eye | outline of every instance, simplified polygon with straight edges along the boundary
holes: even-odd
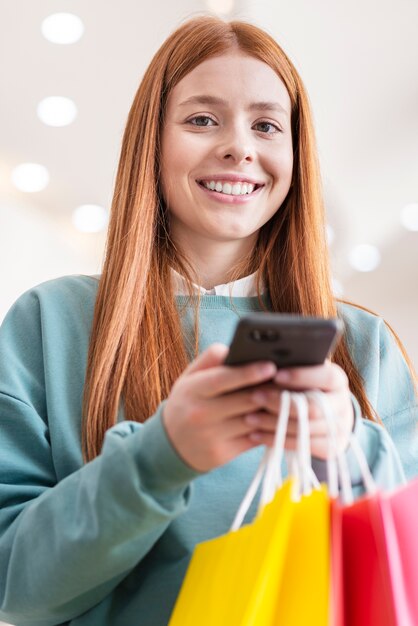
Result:
[[[193,125],[191,126],[203,127],[207,127],[215,125],[215,121],[210,117],[205,115],[198,115],[187,120],[187,123]]]
[[[276,125],[270,122],[266,121],[262,121],[256,123],[253,128],[254,128],[259,131],[266,134],[274,134],[278,132],[282,132],[280,128]]]

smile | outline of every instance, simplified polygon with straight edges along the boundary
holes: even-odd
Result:
[[[213,191],[222,194],[237,196],[248,195],[252,193],[262,186],[261,185],[243,181],[242,182],[230,181],[226,180],[224,181],[202,180],[196,182],[200,185],[211,191]]]

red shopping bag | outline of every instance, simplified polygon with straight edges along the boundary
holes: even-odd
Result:
[[[394,600],[395,614],[399,623],[403,626],[413,626],[418,624],[418,479],[416,479],[399,489],[393,495],[384,497],[381,502],[381,509],[383,532],[383,538],[387,547],[389,574]]]
[[[337,626],[418,626],[418,480],[415,480],[391,493],[377,493],[367,496],[348,506],[333,502],[332,524],[335,529],[334,539],[341,532],[341,546],[333,544],[337,554],[340,549],[342,569],[338,573],[337,555],[333,562],[334,586],[337,591],[335,598],[341,603],[334,608],[337,618],[343,601],[343,612]],[[343,598],[339,594],[343,585]]]

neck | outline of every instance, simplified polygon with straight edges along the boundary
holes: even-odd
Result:
[[[202,242],[198,237],[193,237],[190,241],[184,240],[175,242],[185,254],[188,260],[196,272],[198,284],[207,289],[212,289],[214,286],[230,282],[234,278],[239,278],[248,273],[245,261],[248,259],[253,249],[254,241],[245,240],[228,242],[222,241],[218,241]],[[242,273],[238,271],[242,265]]]

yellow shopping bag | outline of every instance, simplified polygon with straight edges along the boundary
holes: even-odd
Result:
[[[330,579],[330,502],[326,488],[323,484],[320,489],[315,489],[308,495],[302,496],[300,501],[292,503],[292,519],[286,547],[287,551],[280,586],[278,590],[275,617],[271,623],[278,626],[327,626],[329,622]]]
[[[290,496],[292,483],[288,481],[278,490],[272,502],[266,505],[253,523],[215,539],[199,544],[196,548],[191,561],[172,615],[169,626],[250,626],[270,624],[276,609],[277,592],[287,551],[287,543],[289,536],[293,507]]]
[[[297,625],[324,626],[328,625],[329,579],[329,502],[325,486],[294,502],[291,497],[292,481],[288,480],[276,494],[274,500],[265,507],[253,523],[215,539],[200,544],[196,547],[172,616],[168,626],[268,626],[272,625],[289,626]]]

